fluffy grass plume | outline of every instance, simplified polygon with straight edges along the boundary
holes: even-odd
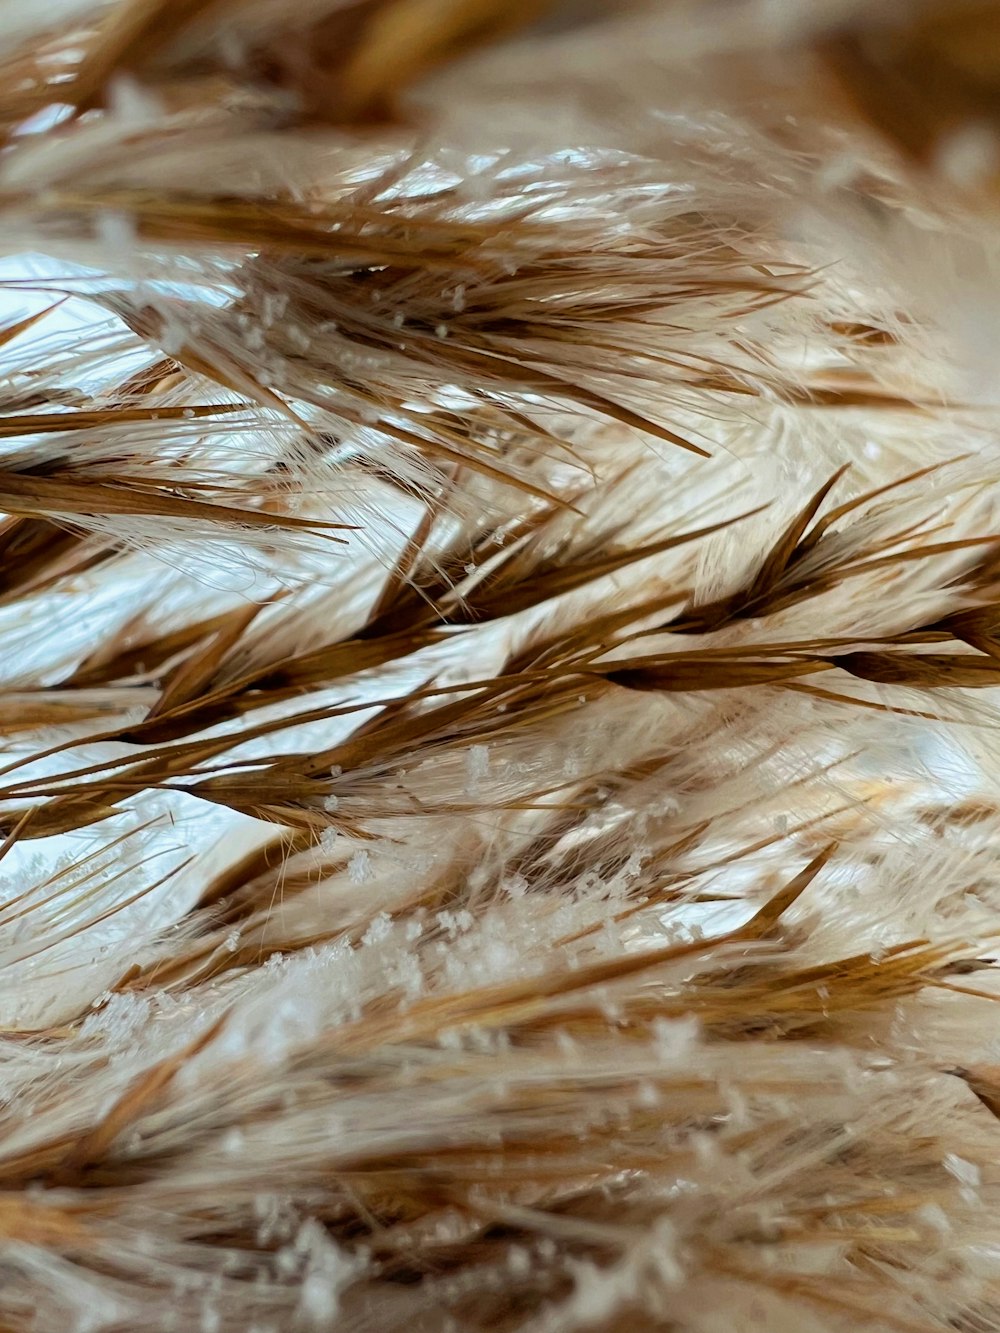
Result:
[[[994,1333],[1000,1322],[1000,2],[950,0],[0,0],[0,1333]]]

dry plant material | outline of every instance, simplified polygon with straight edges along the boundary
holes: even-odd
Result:
[[[997,108],[1000,73],[997,52],[1000,35],[1000,12],[993,0],[958,0],[951,6],[919,5],[903,6],[895,21],[873,29],[838,30],[819,46],[824,59],[862,113],[905,154],[924,167],[935,167],[964,135],[983,134],[984,165],[989,168],[988,131],[997,131]]]
[[[997,6],[975,3],[649,5],[515,0],[44,0],[34,9],[0,5],[0,222],[13,266],[0,269],[0,1321],[2,1333],[340,1333],[708,1333],[755,1327],[767,1333],[983,1333],[1000,1325],[1000,1084],[994,1039],[1000,923],[998,398],[984,356],[1000,305],[990,193]]]

